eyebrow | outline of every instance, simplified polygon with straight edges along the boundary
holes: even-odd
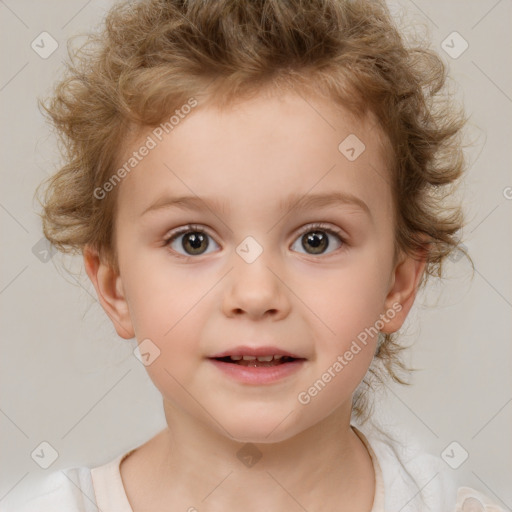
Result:
[[[371,218],[373,217],[368,206],[362,199],[349,193],[343,192],[332,192],[330,193],[323,193],[303,195],[299,194],[293,194],[278,203],[278,207],[281,211],[285,211],[289,213],[293,211],[344,205],[355,206]],[[187,210],[211,210],[224,211],[226,203],[210,198],[201,198],[197,196],[186,196],[174,197],[166,195],[159,198],[141,213],[142,216],[150,212],[154,212],[171,208],[177,208]]]

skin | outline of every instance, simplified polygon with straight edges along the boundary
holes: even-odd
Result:
[[[133,511],[196,508],[209,511],[351,510],[370,511],[375,490],[374,469],[368,452],[350,426],[351,397],[367,371],[376,348],[376,336],[305,406],[298,401],[298,393],[309,389],[365,329],[372,325],[395,304],[402,306],[380,331],[393,333],[401,327],[413,303],[426,260],[402,256],[394,262],[394,223],[390,179],[385,157],[386,139],[371,116],[359,120],[324,98],[287,93],[259,95],[222,110],[203,102],[157,145],[123,181],[119,191],[115,241],[118,249],[119,274],[99,259],[91,247],[84,250],[85,267],[101,303],[122,338],[150,339],[161,353],[145,370],[161,393],[168,426],[122,462],[121,475]],[[238,383],[223,375],[206,357],[243,343],[255,346],[269,343],[307,358],[301,370],[276,383],[257,386]],[[341,203],[322,208],[280,211],[278,203],[292,194],[304,195],[336,191],[354,194],[368,205],[370,216],[357,206]],[[166,208],[140,215],[166,192],[173,196],[192,195],[227,203],[219,210]],[[210,235],[205,253],[187,258],[183,234],[167,247],[164,241],[171,231],[191,223],[198,224]],[[345,244],[330,234],[328,248],[318,254],[301,237],[315,221],[342,230]],[[350,134],[355,134],[367,147],[355,161],[349,161],[337,147]],[[264,250],[254,262],[248,264],[235,250],[247,236],[252,236]],[[253,467],[247,467],[237,458],[237,451],[249,442],[263,455]],[[128,158],[152,132],[148,130],[129,143],[122,158]]]

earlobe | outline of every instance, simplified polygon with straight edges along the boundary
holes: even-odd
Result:
[[[406,255],[402,259],[395,267],[392,277],[392,281],[390,287],[385,303],[386,311],[385,315],[390,319],[380,331],[387,334],[395,332],[402,326],[415,300],[418,288],[426,266],[426,255],[422,253],[421,258],[419,255],[413,256]]]
[[[113,323],[117,333],[121,337],[125,339],[132,339],[135,335],[122,283],[121,276],[115,272],[111,266],[101,260],[96,250],[86,245],[83,251],[84,265],[87,273],[96,290],[97,295],[101,305]]]

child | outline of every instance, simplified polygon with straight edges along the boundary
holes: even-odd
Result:
[[[122,339],[137,338],[140,359],[163,398],[167,428],[145,443],[92,470],[83,466],[51,474],[46,492],[27,504],[26,511],[157,512],[161,510],[208,511],[434,511],[503,510],[480,490],[454,486],[441,459],[421,452],[401,450],[399,440],[387,439],[370,420],[372,387],[389,376],[400,383],[400,344],[396,336],[427,276],[441,276],[442,263],[458,248],[458,234],[462,225],[461,209],[443,210],[442,198],[463,173],[464,164],[459,137],[466,118],[439,100],[446,79],[442,61],[432,50],[406,48],[384,4],[376,1],[322,0],[145,0],[117,5],[107,16],[105,29],[76,58],[46,108],[66,147],[67,164],[49,181],[42,218],[45,236],[59,249],[80,251],[100,302]]]

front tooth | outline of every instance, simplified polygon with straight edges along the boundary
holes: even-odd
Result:
[[[273,355],[273,358],[276,359],[280,359],[284,356],[280,355]]]
[[[263,362],[268,362],[272,360],[273,358],[273,356],[271,355],[269,356],[263,356],[257,357],[258,361]]]
[[[242,359],[242,356],[238,356],[232,355],[229,357],[233,360],[238,361]]]
[[[243,360],[255,360],[256,358],[257,357],[253,356],[244,355],[243,358]]]

